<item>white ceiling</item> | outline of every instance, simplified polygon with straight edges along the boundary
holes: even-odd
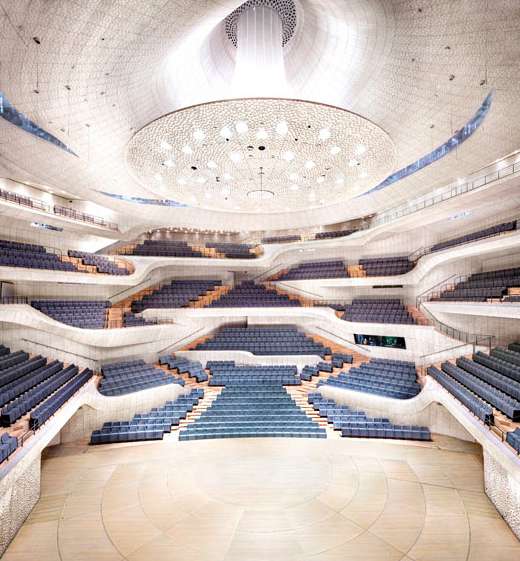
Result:
[[[297,0],[297,29],[286,47],[286,66],[289,83],[299,98],[338,105],[371,120],[390,134],[397,150],[397,169],[410,163],[442,143],[471,118],[490,89],[495,89],[494,105],[481,128],[465,143],[447,157],[375,195],[323,209],[265,215],[259,209],[255,214],[149,207],[116,202],[96,193],[102,191],[145,197],[151,194],[129,173],[125,157],[126,144],[139,129],[170,111],[214,98],[229,77],[234,52],[220,22],[242,2],[235,0],[91,0],[87,1],[0,0],[1,88],[15,107],[72,148],[77,158],[0,120],[0,173],[13,179],[47,184],[122,211],[135,222],[242,229],[285,228],[335,222],[389,207],[467,174],[520,147],[520,2],[513,0]]]

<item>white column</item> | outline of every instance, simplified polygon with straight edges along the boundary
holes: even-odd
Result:
[[[284,97],[288,96],[283,56],[282,33],[282,24],[279,14],[271,8],[263,6],[257,6],[249,9],[239,16],[237,23],[237,56],[232,90],[235,97]]]

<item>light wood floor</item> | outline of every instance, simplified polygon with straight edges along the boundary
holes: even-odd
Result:
[[[483,492],[482,461],[476,446],[445,438],[432,445],[337,439],[238,439],[189,442],[168,441],[136,445],[117,445],[101,447],[61,446],[50,451],[43,462],[41,499],[6,553],[2,561],[163,561],[216,561],[514,561],[520,560],[520,544]]]

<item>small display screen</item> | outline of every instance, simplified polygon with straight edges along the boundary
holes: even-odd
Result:
[[[354,334],[355,342],[360,345],[375,346],[395,348],[402,349],[406,349],[406,343],[404,337],[369,335],[359,334]]]

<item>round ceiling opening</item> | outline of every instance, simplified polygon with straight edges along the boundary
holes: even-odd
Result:
[[[143,185],[158,197],[168,197],[194,207],[237,212],[290,212],[343,203],[369,189],[391,173],[395,164],[395,146],[388,134],[369,120],[340,108],[301,100],[261,98],[249,98],[218,101],[186,108],[166,115],[148,124],[135,134],[127,147],[127,160],[129,167]]]

